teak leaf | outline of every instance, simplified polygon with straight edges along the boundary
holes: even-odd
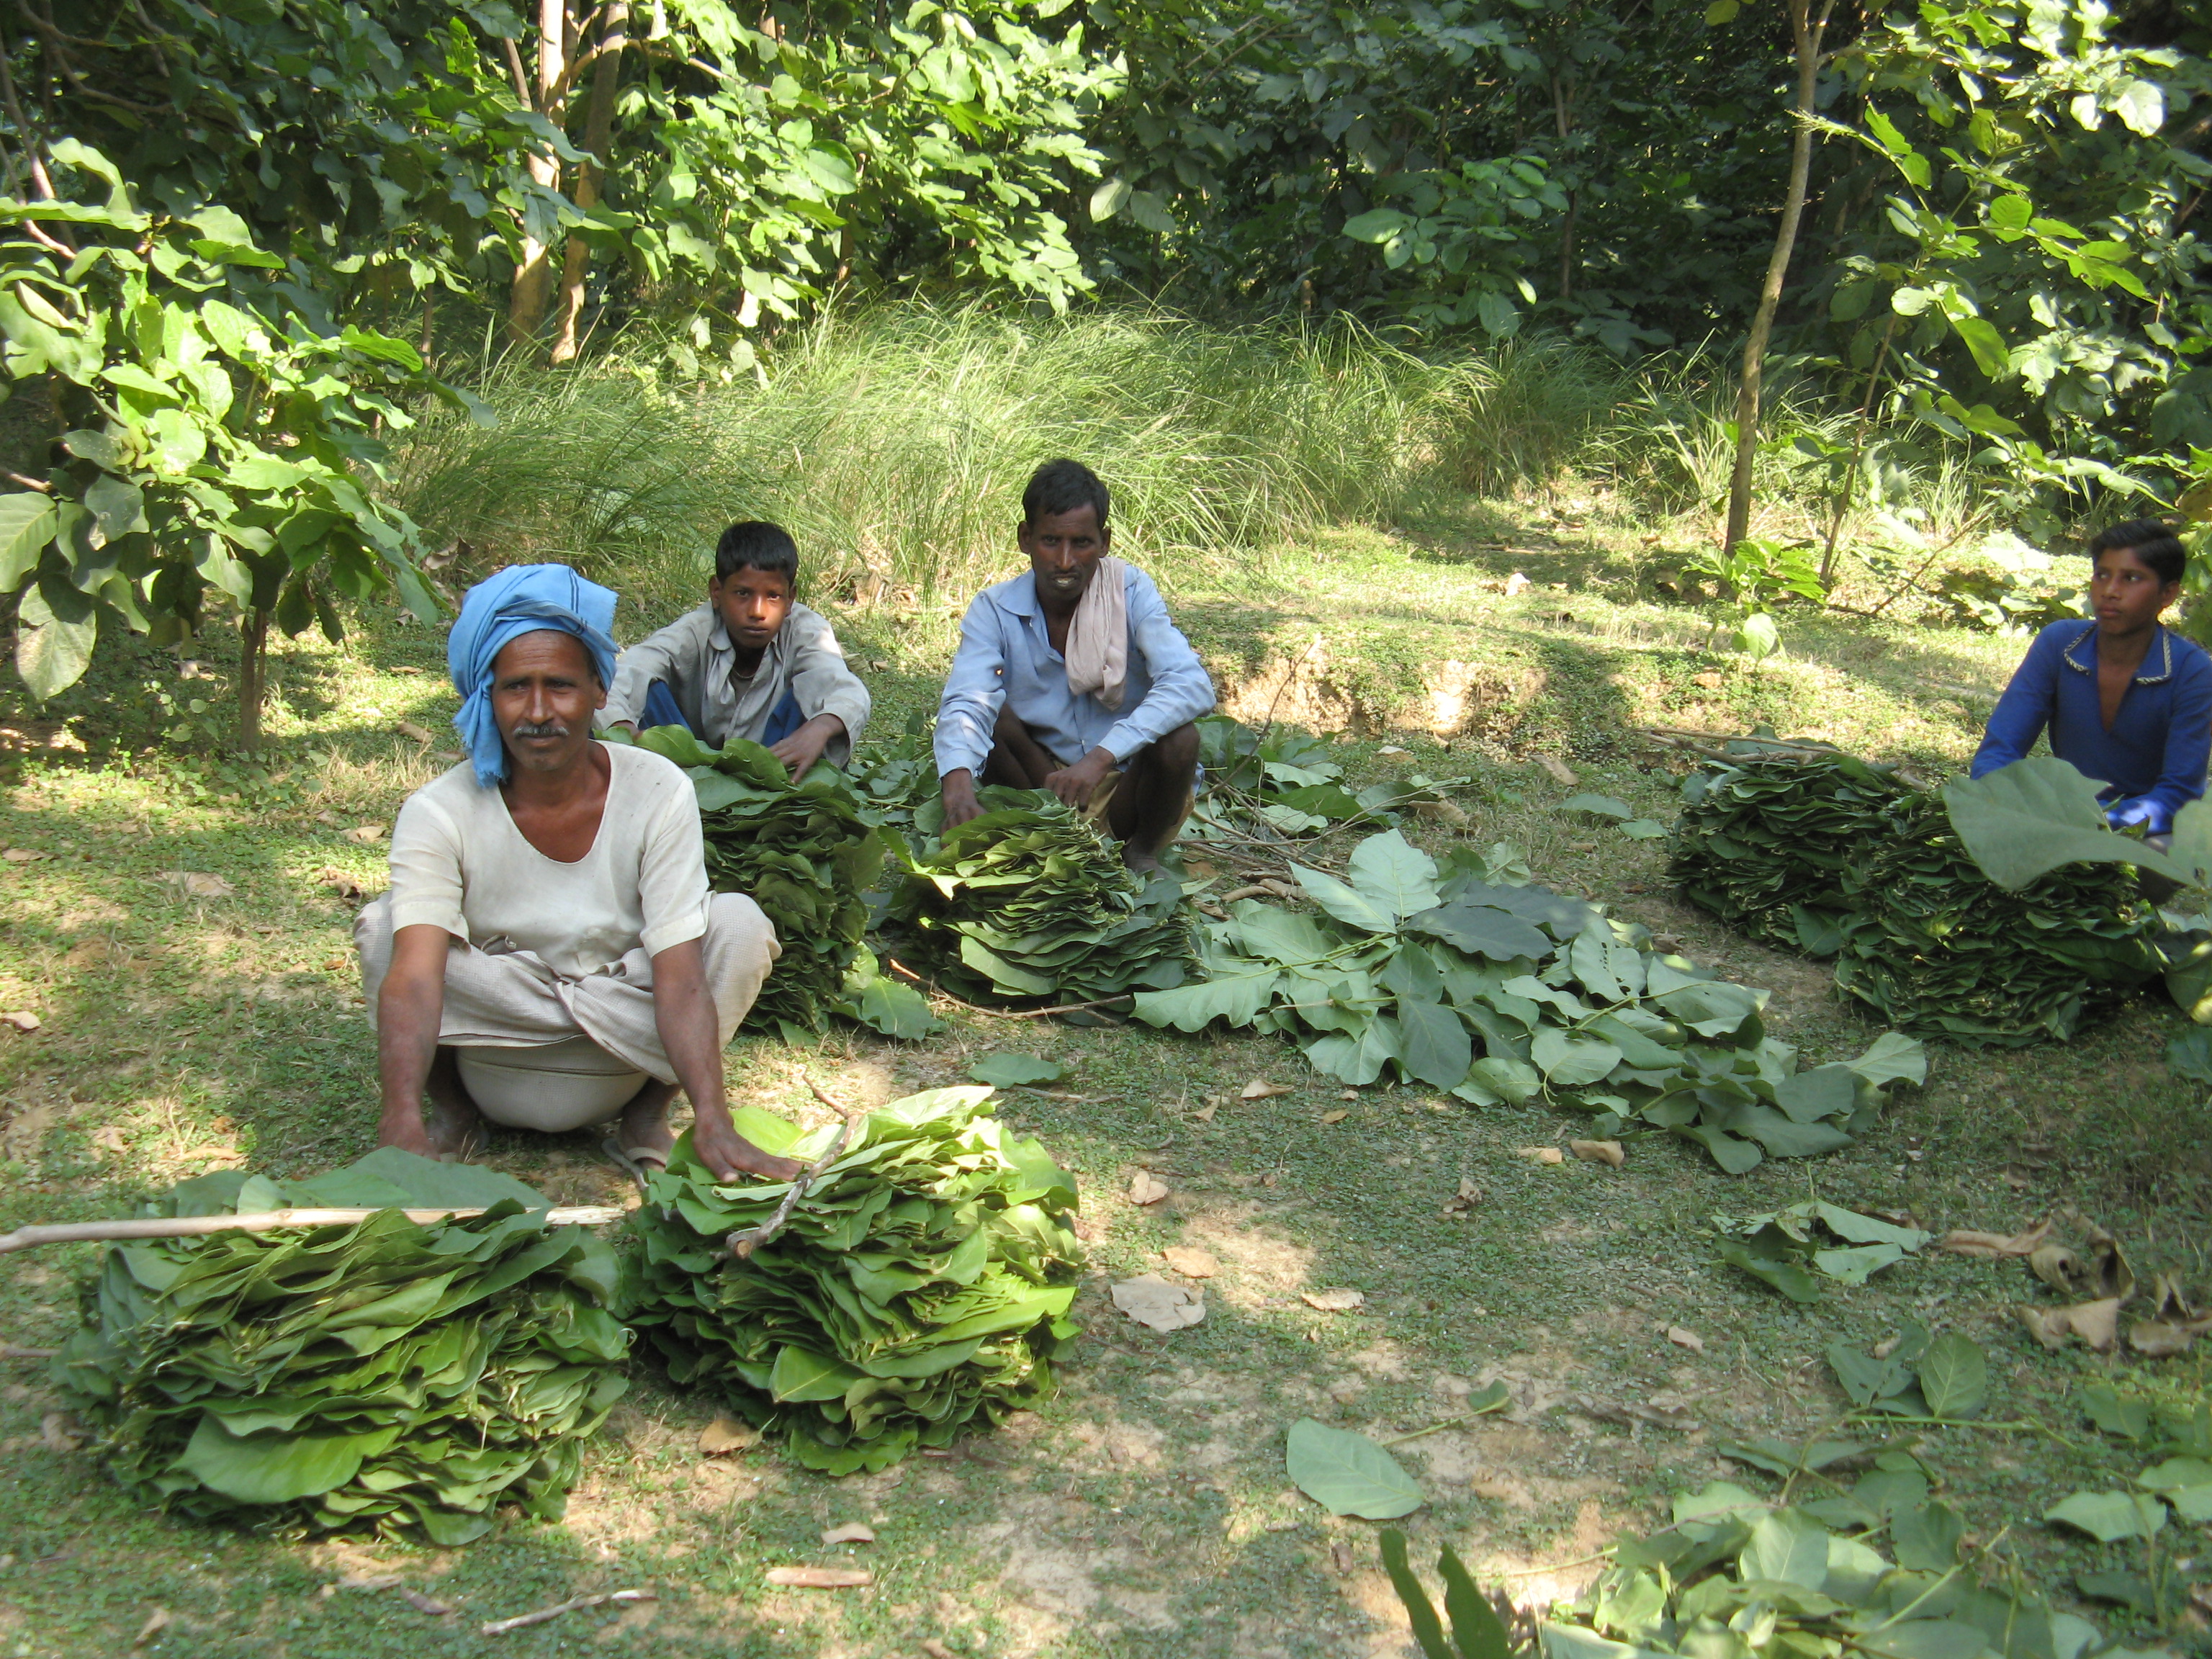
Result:
[[[1286,1468],[1292,1483],[1333,1513],[1378,1520],[1395,1518],[1419,1508],[1425,1500],[1418,1486],[1389,1452],[1365,1436],[1326,1425],[1309,1418],[1292,1424],[1286,1443]]]

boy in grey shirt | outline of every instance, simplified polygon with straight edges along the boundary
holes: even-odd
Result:
[[[871,709],[870,694],[851,671],[826,618],[793,599],[799,556],[793,538],[775,525],[750,520],[731,526],[720,538],[707,602],[623,653],[602,722],[635,731],[658,725],[682,724],[708,746],[719,748],[735,736],[763,744],[799,778],[823,757],[841,766],[860,736]]]

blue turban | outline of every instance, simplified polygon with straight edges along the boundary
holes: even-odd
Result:
[[[506,779],[509,763],[491,704],[492,667],[500,651],[517,636],[533,631],[558,630],[580,639],[591,654],[602,684],[611,688],[615,678],[617,647],[611,635],[617,595],[560,563],[512,566],[469,589],[448,639],[448,665],[453,684],[464,701],[453,722],[471,757],[478,783],[488,787]]]

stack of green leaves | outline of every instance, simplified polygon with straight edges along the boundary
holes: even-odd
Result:
[[[488,1530],[495,1505],[514,1502],[535,1516],[557,1518],[580,1468],[581,1445],[623,1391],[629,1334],[611,1314],[618,1270],[610,1247],[577,1228],[548,1229],[545,1199],[517,1181],[477,1167],[442,1164],[387,1147],[331,1175],[285,1184],[233,1171],[184,1182],[152,1206],[153,1214],[186,1216],[302,1207],[376,1207],[380,1213],[357,1224],[257,1232],[236,1231],[114,1246],[82,1296],[82,1324],[55,1360],[54,1374],[115,1476],[143,1502],[185,1517],[289,1533],[367,1532],[459,1545]],[[417,1225],[400,1210],[485,1206],[483,1217]]]
[[[2106,1009],[2164,970],[2157,916],[2124,866],[2075,864],[2059,866],[2009,892],[1990,880],[1963,847],[1940,796],[1916,793],[1896,801],[1844,872],[1845,913],[1836,982],[1900,1030],[1975,1044],[2011,1047],[2070,1037],[2084,1018]]]
[[[752,896],[775,927],[782,951],[745,1020],[747,1029],[779,1030],[791,1042],[823,1031],[830,1012],[842,1013],[894,1036],[916,1036],[937,1028],[918,994],[883,978],[860,944],[871,920],[866,895],[883,872],[884,846],[842,773],[820,762],[799,781],[764,746],[739,738],[710,750],[683,726],[648,727],[635,741],[685,768],[696,789],[710,887]]]
[[[2015,1573],[2011,1583],[1984,1586],[1971,1568],[1964,1519],[1930,1492],[1929,1471],[1909,1453],[1837,1441],[1815,1442],[1756,1461],[1802,1490],[1830,1494],[1792,1505],[1769,1503],[1742,1486],[1717,1481],[1674,1499],[1672,1524],[1651,1535],[1619,1539],[1610,1564],[1582,1595],[1555,1605],[1540,1628],[1546,1659],[1622,1659],[1623,1655],[1864,1654],[1891,1659],[1999,1659],[2121,1652],[2079,1614],[2058,1610]],[[1870,1457],[1872,1466],[1854,1478],[1820,1472]],[[2170,1648],[2125,1649],[2136,1659],[2178,1659]],[[1745,1638],[1747,1626],[1765,1634],[1756,1646]]]
[[[912,853],[920,854],[934,840],[943,823],[940,785],[933,750],[929,723],[915,714],[896,738],[872,739],[854,750],[847,773],[864,819],[905,842]]]
[[[1207,787],[1195,805],[1190,832],[1195,840],[1278,840],[1313,836],[1334,824],[1364,821],[1380,828],[1397,823],[1402,812],[1415,808],[1450,809],[1449,795],[1473,781],[1468,776],[1437,779],[1420,774],[1353,789],[1343,781],[1344,769],[1328,744],[1309,735],[1273,726],[1259,732],[1218,714],[1197,721]]]
[[[1887,832],[1885,811],[1909,789],[1890,771],[1845,755],[1810,753],[1796,745],[1785,753],[1747,738],[1750,750],[1734,764],[1691,775],[1683,783],[1685,805],[1675,829],[1669,876],[1687,899],[1748,936],[1814,956],[1832,956],[1842,945],[1842,919],[1850,906],[1843,888],[1843,866],[1871,839]]]
[[[1125,866],[1114,843],[1049,793],[994,787],[977,792],[983,814],[947,833],[934,851],[911,860],[896,913],[917,936],[921,955],[956,993],[977,1001],[1049,998],[1101,1000],[1138,988],[1179,986],[1188,973],[1192,948],[1180,882],[1164,872],[1142,882]]]
[[[1801,1157],[1837,1150],[1873,1119],[1887,1084],[1925,1077],[1919,1044],[1887,1033],[1856,1060],[1799,1071],[1796,1049],[1767,1036],[1760,1017],[1768,993],[1711,978],[1680,957],[1652,951],[1647,929],[1607,918],[1597,906],[1511,880],[1510,848],[1480,855],[1461,848],[1442,866],[1391,830],[1358,843],[1342,878],[1291,865],[1316,915],[1245,899],[1202,933],[1200,981],[1135,998],[1137,1018],[1193,1032],[1215,1022],[1291,1036],[1318,1071],[1358,1087],[1391,1073],[1482,1105],[1542,1097],[1600,1113],[1596,1133],[1658,1129],[1694,1139],[1731,1173],[1754,1168],[1765,1156]]]
[[[676,1382],[723,1386],[755,1425],[783,1434],[799,1462],[834,1474],[885,1468],[920,1447],[945,1447],[968,1427],[988,1427],[1051,1392],[1050,1359],[1076,1333],[1066,1319],[1080,1249],[1069,1225],[1076,1191],[1036,1140],[1015,1137],[982,1109],[991,1089],[959,1086],[909,1097],[869,1113],[806,1189],[781,1230],[740,1260],[727,1244],[729,1234],[768,1224],[791,1188],[782,1182],[719,1185],[682,1141],[633,1220],[643,1248],[631,1263],[631,1317],[665,1356]],[[769,1152],[805,1161],[819,1160],[834,1145],[835,1125],[807,1132],[757,1108],[734,1113],[738,1131]]]

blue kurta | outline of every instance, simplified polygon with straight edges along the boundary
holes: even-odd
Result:
[[[2162,626],[2126,692],[2109,732],[2103,726],[2097,681],[2096,622],[2069,621],[2051,624],[2040,631],[1992,713],[1970,772],[1976,779],[2026,757],[2047,726],[2051,752],[2088,777],[2111,786],[2100,793],[2118,823],[2142,824],[2148,834],[2170,834],[2174,814],[2205,792],[2208,757],[2212,757],[2212,656]]]

